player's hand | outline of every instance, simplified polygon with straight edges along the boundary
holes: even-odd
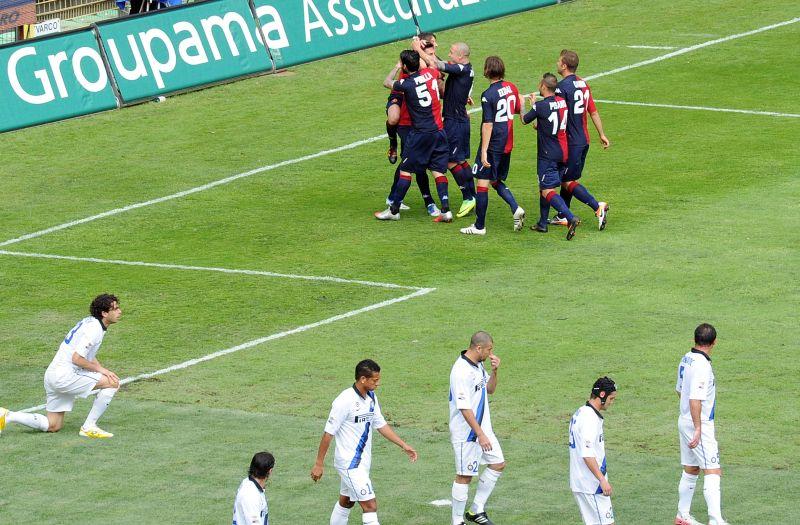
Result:
[[[321,465],[317,465],[315,464],[311,471],[311,477],[314,482],[318,481],[322,478],[323,474],[323,468]]]
[[[496,371],[500,366],[501,359],[493,353],[489,355],[489,358],[492,371]]]
[[[114,385],[115,389],[119,387],[119,382],[120,382],[119,378],[116,374],[111,371],[107,369],[103,369],[102,374],[108,378],[110,382]]]
[[[688,443],[689,448],[691,449],[695,448],[700,444],[701,438],[701,428],[696,428],[694,431],[692,440]]]
[[[471,106],[474,105],[474,101],[471,96],[468,96],[467,100],[467,104]]]
[[[610,146],[610,142],[608,138],[604,135],[600,135],[600,141],[603,148],[604,149],[608,149]]]
[[[410,446],[406,444],[402,447],[403,450],[408,456],[411,462],[416,462],[418,458],[418,454],[415,449],[414,449]]]
[[[492,450],[492,446],[491,442],[487,436],[483,433],[481,433],[478,437],[478,443],[482,450],[485,451],[490,451]]]
[[[481,163],[484,168],[490,168],[491,166],[492,165],[488,162],[488,158],[487,151],[486,153],[485,151],[481,153]]]
[[[600,483],[600,487],[604,496],[611,496],[611,495],[613,491],[612,487],[608,481],[604,478]]]

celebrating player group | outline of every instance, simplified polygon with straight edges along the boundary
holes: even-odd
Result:
[[[491,85],[481,94],[482,121],[474,165],[470,166],[470,121],[466,106],[472,104],[471,95],[475,74],[470,61],[470,47],[464,43],[452,44],[447,63],[436,56],[436,36],[423,32],[412,40],[412,49],[403,51],[397,64],[383,82],[391,92],[387,104],[388,159],[393,165],[400,159],[387,200],[387,208],[374,214],[378,220],[400,220],[400,211],[409,209],[403,202],[415,176],[428,212],[435,222],[453,222],[446,171],[450,171],[462,194],[462,203],[455,217],[462,218],[475,211],[475,223],[459,230],[466,235],[485,235],[489,186],[510,206],[514,231],[522,231],[527,215],[506,184],[514,145],[514,115],[522,115],[523,124],[533,123],[537,130],[537,171],[540,215],[532,230],[543,233],[553,224],[567,227],[566,240],[572,239],[582,220],[570,211],[572,197],[589,206],[596,216],[600,231],[607,226],[609,203],[598,201],[580,182],[589,146],[588,119],[592,120],[604,149],[610,146],[588,84],[576,74],[579,60],[575,51],[563,50],[556,63],[561,82],[552,73],[544,73],[538,85],[541,101],[533,94],[522,96],[514,84],[505,80],[505,64],[499,56],[486,57],[483,73]],[[428,172],[433,174],[440,203],[438,208],[430,194]],[[526,99],[531,109],[523,115]],[[551,207],[558,212],[549,218]]]

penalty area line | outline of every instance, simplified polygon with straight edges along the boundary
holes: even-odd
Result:
[[[689,110],[717,112],[724,113],[731,113],[777,117],[800,118],[800,114],[738,109],[697,106],[648,103],[624,101],[595,99],[598,103],[622,105],[661,108]]]
[[[435,288],[423,288],[396,298],[386,300],[330,317],[325,319],[288,330],[252,340],[236,346],[214,352],[201,357],[192,359],[155,371],[121,379],[120,384],[124,385],[148,379],[187,368],[272,341],[296,334],[304,332],[342,320],[408,300],[423,296],[436,290]],[[45,409],[45,405],[38,405],[20,411],[33,412]],[[93,390],[92,394],[98,392]]]

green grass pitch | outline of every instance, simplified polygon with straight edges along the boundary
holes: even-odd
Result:
[[[413,186],[406,201],[414,208],[397,223],[377,223],[370,214],[382,206],[391,176],[382,140],[257,174],[218,187],[0,247],[7,251],[368,280],[436,290],[123,387],[101,422],[117,436],[98,443],[76,435],[90,404],[79,401],[61,433],[49,436],[10,425],[0,439],[0,523],[229,523],[234,493],[254,451],[272,450],[278,463],[267,489],[274,524],[327,524],[339,483],[329,455],[325,477],[316,485],[308,477],[330,403],[351,381],[353,365],[368,356],[383,366],[382,406],[399,433],[421,453],[416,465],[377,435],[372,469],[382,524],[448,524],[449,510],[428,502],[449,497],[454,467],[447,432],[448,370],[474,330],[492,332],[503,366],[491,413],[509,465],[488,505],[497,524],[578,524],[579,514],[568,488],[567,424],[596,377],[608,374],[619,383],[619,399],[606,418],[606,439],[617,524],[672,523],[680,473],[676,428],[675,370],[698,322],[712,322],[720,334],[714,361],[718,384],[718,431],[723,463],[723,511],[732,523],[797,524],[795,500],[800,490],[798,420],[800,269],[800,118],[599,103],[612,149],[591,148],[584,181],[596,196],[611,203],[609,229],[599,233],[587,207],[572,206],[586,220],[571,243],[560,231],[513,233],[507,206],[492,193],[485,239],[458,235],[467,220],[432,225]],[[382,134],[386,93],[380,84],[404,45],[397,43],[142,106],[2,135],[0,242],[112,209],[178,192],[237,174]],[[0,405],[21,410],[44,402],[42,376],[60,340],[98,292],[111,291],[122,297],[123,320],[111,328],[98,356],[122,377],[135,376],[407,295],[415,290],[260,275],[2,255],[0,262]],[[796,1],[582,0],[441,33],[442,49],[461,39],[471,44],[476,66],[490,53],[505,58],[509,79],[529,93],[565,46],[579,51],[583,77],[670,53],[636,46],[686,47],[800,17]],[[596,99],[798,114],[800,22],[720,43],[591,81]],[[531,217],[535,213],[535,136],[519,125],[509,184]],[[707,517],[700,489],[693,506],[699,520]]]

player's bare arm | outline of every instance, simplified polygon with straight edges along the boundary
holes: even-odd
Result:
[[[481,162],[484,168],[488,168],[492,166],[488,161],[488,147],[491,139],[493,127],[493,123],[489,122],[483,122],[481,129]]]
[[[700,400],[690,399],[689,403],[691,416],[694,427],[693,439],[688,444],[689,448],[695,448],[700,444],[702,432],[701,423],[701,419],[702,401]]]
[[[478,443],[483,451],[489,451],[493,449],[490,441],[483,431],[474,414],[473,409],[459,409],[463,417],[477,437]]]
[[[99,373],[108,378],[108,385],[104,384],[99,384],[100,387],[106,387],[119,388],[119,379],[116,374],[105,368],[95,359],[90,361],[81,356],[77,352],[73,352],[72,359],[73,364],[86,370]]]
[[[324,432],[320,442],[316,461],[311,471],[311,479],[316,482],[322,478],[324,469],[323,466],[325,457],[332,441],[334,436],[326,432]]]
[[[589,114],[594,125],[597,130],[603,149],[606,149],[611,145],[609,140],[604,133],[602,121],[599,115],[599,112],[596,111]]]
[[[492,372],[487,385],[487,393],[491,395],[495,392],[497,385],[497,376],[498,370],[500,366],[500,358],[492,353],[489,357]]]
[[[418,458],[418,453],[409,445],[402,440],[388,424],[376,430],[386,439],[400,447],[408,456],[411,462],[415,462]]]
[[[388,89],[393,89],[394,83],[399,72],[402,68],[402,65],[399,61],[395,66],[390,72],[385,79],[383,85]]]
[[[598,479],[602,491],[604,496],[611,496],[613,491],[612,487],[603,474],[597,462],[597,459],[593,457],[584,457],[583,459],[585,463],[594,476]]]

